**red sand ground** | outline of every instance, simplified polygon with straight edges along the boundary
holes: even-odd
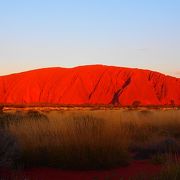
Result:
[[[28,177],[32,180],[51,180],[49,179],[58,180],[97,180],[95,179],[102,180],[107,179],[116,180],[121,178],[119,177],[123,177],[125,180],[129,178],[143,173],[143,174],[152,175],[157,174],[163,168],[159,165],[154,165],[145,160],[141,161],[135,161],[129,166],[115,169],[111,170],[97,171],[67,171],[58,169],[50,168],[43,168],[31,169],[25,170],[22,174],[22,172],[10,172],[6,170],[0,170],[0,174],[1,176],[12,177],[12,179],[15,177],[19,179],[23,177]]]
[[[50,104],[72,104],[76,105],[91,104],[91,105],[98,104],[119,104],[124,106],[131,105],[135,101],[140,101],[142,105],[168,105],[172,104],[176,105],[180,105],[180,78],[173,77],[164,75],[160,73],[147,70],[145,70],[98,65],[93,65],[89,66],[83,66],[72,68],[48,68],[36,70],[15,74],[0,77],[0,103],[21,104],[45,103]]]

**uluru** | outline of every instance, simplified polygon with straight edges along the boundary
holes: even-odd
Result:
[[[168,105],[180,106],[180,78],[173,77],[149,70],[145,70],[134,68],[129,68],[100,65],[88,65],[86,66],[80,66],[72,68],[63,68],[59,67],[38,69],[20,73],[3,76],[0,76],[0,104],[48,104],[71,105],[113,105],[128,106],[138,102],[138,104],[142,106],[153,105],[157,106]]]

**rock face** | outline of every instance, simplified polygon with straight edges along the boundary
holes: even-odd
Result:
[[[70,104],[78,105],[91,104],[89,105],[101,104],[105,105],[110,104],[126,106],[129,105],[176,105],[180,105],[180,78],[173,77],[164,75],[160,73],[147,70],[145,70],[99,65],[92,65],[88,66],[81,66],[73,68],[47,68],[9,75],[0,77],[0,104],[32,104],[36,103],[41,104],[61,104],[65,105]]]

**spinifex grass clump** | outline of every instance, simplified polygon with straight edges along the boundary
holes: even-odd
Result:
[[[36,120],[48,120],[47,116],[44,114],[38,111],[33,111],[31,110],[26,112],[20,111],[18,111],[14,113],[12,112],[6,112],[0,111],[0,129],[8,129],[9,125],[15,123],[13,124],[17,124],[16,125],[21,123],[22,121],[27,120],[31,121]]]
[[[30,121],[26,120],[17,125],[13,124],[10,127],[10,132],[14,134],[18,141],[21,146],[23,152],[22,157],[20,161],[27,167],[32,166],[49,166],[65,168],[80,169],[93,169],[113,167],[120,165],[127,165],[129,162],[129,156],[127,151],[128,145],[126,135],[128,135],[124,130],[121,125],[121,124],[115,121],[110,123],[107,120],[88,115],[80,116],[75,115],[67,118],[61,119],[61,116],[57,117],[57,119],[52,119],[48,121]]]
[[[29,110],[25,115],[27,116],[25,117],[31,120],[48,120],[47,116],[40,112],[39,111]]]
[[[0,129],[4,129],[8,128],[9,124],[12,122],[18,123],[16,122],[19,121],[23,119],[24,117],[21,112],[20,114],[17,113],[12,113],[4,112],[0,112]]]

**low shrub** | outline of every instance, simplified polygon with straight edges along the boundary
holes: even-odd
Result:
[[[14,167],[16,164],[17,160],[21,159],[20,158],[20,149],[14,137],[7,132],[3,130],[0,130],[0,167]]]
[[[29,110],[25,115],[27,116],[25,117],[31,120],[48,120],[47,116],[44,114],[38,111],[33,110]]]

